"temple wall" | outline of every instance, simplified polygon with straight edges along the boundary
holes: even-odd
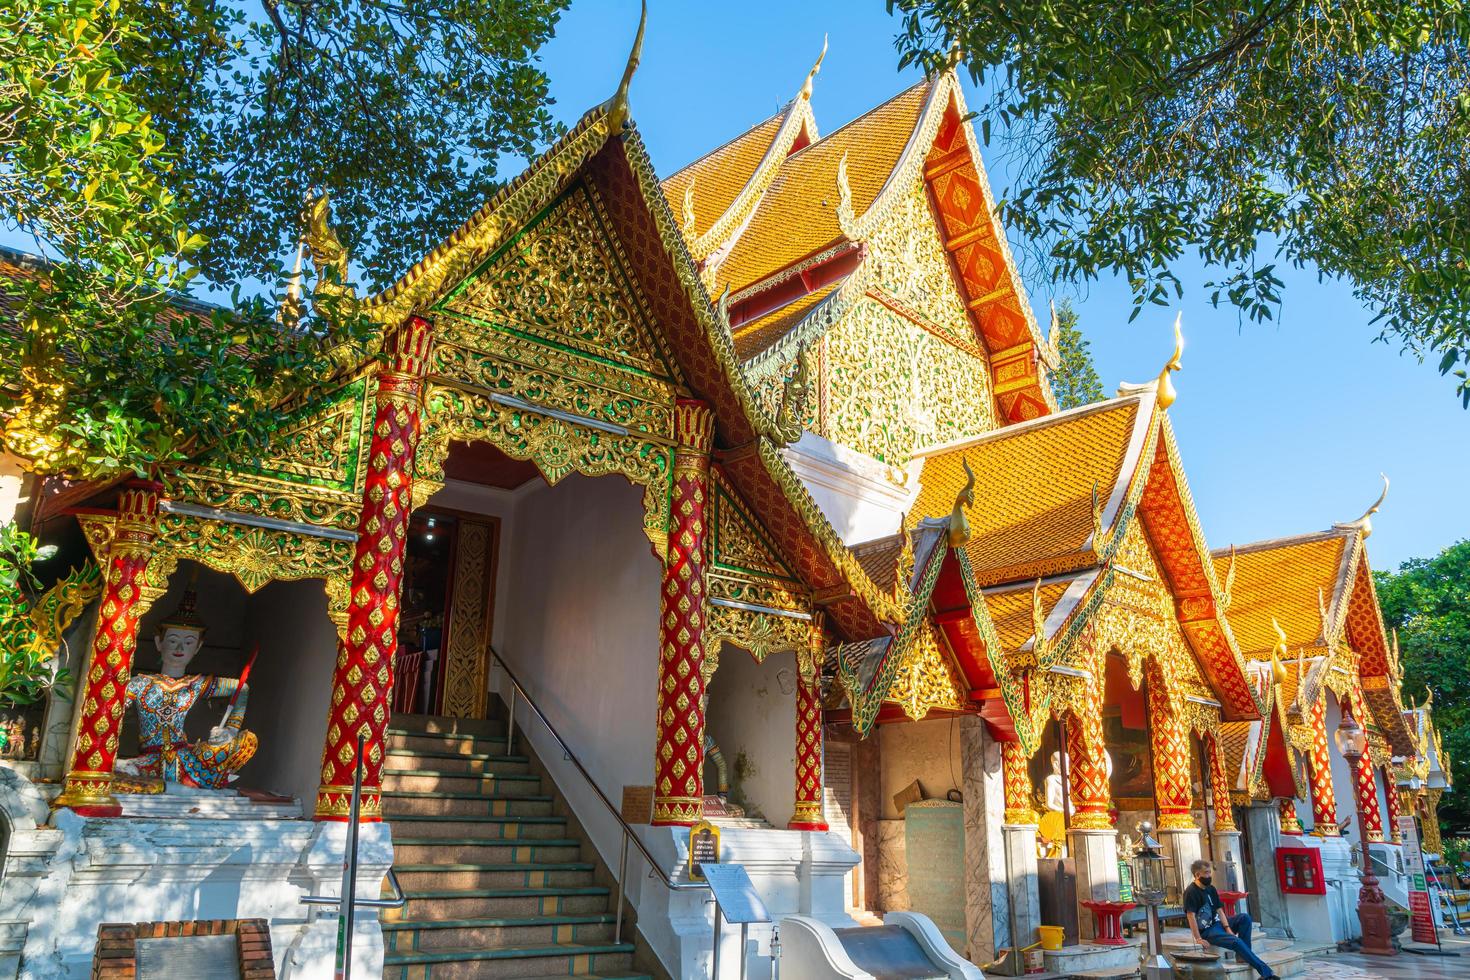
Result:
[[[328,721],[332,676],[338,648],[337,633],[327,613],[327,601],[321,580],[272,583],[246,601],[248,646],[258,643],[261,652],[250,678],[250,701],[244,723],[260,738],[257,754],[243,770],[241,783],[299,799],[310,813],[321,778],[321,757]]]
[[[881,739],[882,782],[880,793],[883,819],[900,819],[901,815],[893,804],[893,796],[917,778],[928,799],[945,799],[950,789],[962,789],[963,769],[959,720],[936,719],[913,723],[887,724],[880,727],[875,737]]]
[[[505,603],[495,625],[496,647],[615,806],[624,786],[652,783],[658,653],[660,567],[642,530],[642,491],[619,477],[588,478],[573,474],[555,487],[542,487],[517,498],[513,520],[506,522],[500,591]],[[616,867],[619,838],[616,826],[540,726],[530,721],[523,728],[604,859]]]
[[[795,696],[797,677],[794,655],[788,652],[771,654],[760,664],[745,650],[726,644],[720,654],[720,665],[711,682],[706,729],[720,747],[730,773],[732,802],[742,803],[753,817],[757,812],[778,829],[787,826],[793,814],[795,801]],[[713,765],[706,765],[706,793],[715,792]]]
[[[798,442],[782,450],[784,456],[845,544],[853,545],[895,533],[919,492],[917,476],[922,464],[912,464],[905,470],[888,466],[869,456],[806,430]]]

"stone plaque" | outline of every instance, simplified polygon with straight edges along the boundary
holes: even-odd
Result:
[[[825,746],[823,800],[824,815],[831,829],[839,834],[845,842],[853,842],[851,823],[852,801],[851,746],[843,743],[829,743]]]
[[[623,820],[630,825],[647,825],[651,823],[654,794],[653,785],[641,786],[624,786],[622,791],[620,813]]]
[[[718,864],[720,860],[720,829],[705,819],[690,828],[689,847],[689,876],[691,880],[700,881],[706,880],[702,869],[705,864]]]
[[[136,944],[136,980],[174,980],[185,976],[193,980],[240,980],[238,942],[234,934],[220,935],[183,936],[167,938],[139,939]]]

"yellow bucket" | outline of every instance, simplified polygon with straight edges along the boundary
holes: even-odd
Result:
[[[1038,931],[1043,950],[1053,951],[1062,950],[1065,932],[1062,926],[1039,925]]]

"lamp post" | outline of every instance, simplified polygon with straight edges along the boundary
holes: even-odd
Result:
[[[1165,864],[1159,841],[1152,837],[1153,827],[1151,822],[1145,821],[1139,825],[1141,842],[1133,860],[1134,882],[1134,896],[1143,902],[1147,910],[1147,955],[1142,969],[1146,980],[1164,980],[1173,976],[1172,968],[1162,953],[1159,908],[1165,899]]]
[[[1362,875],[1357,909],[1361,930],[1361,953],[1374,955],[1396,955],[1391,936],[1385,897],[1373,872],[1364,819],[1362,794],[1355,792],[1354,797],[1363,858]],[[1334,742],[1354,774],[1366,749],[1366,732],[1353,717],[1350,709],[1345,703],[1342,707],[1340,724],[1334,733]]]

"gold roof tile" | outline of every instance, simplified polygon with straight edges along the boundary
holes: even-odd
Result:
[[[1268,655],[1279,640],[1271,622],[1274,616],[1285,632],[1290,656],[1294,658],[1299,648],[1313,648],[1321,644],[1322,625],[1318,591],[1331,608],[1347,539],[1344,535],[1331,533],[1290,540],[1260,548],[1237,549],[1235,579],[1227,617],[1242,652],[1261,656]],[[1228,574],[1230,559],[1228,549],[1213,554],[1217,577],[1223,582]]]
[[[868,576],[879,588],[891,593],[896,585],[899,558],[903,549],[903,534],[896,534],[851,546],[850,550]]]
[[[932,84],[924,81],[788,157],[727,259],[718,268],[716,294],[728,284],[735,293],[843,238],[836,214],[839,201],[837,174],[840,161],[847,155],[847,173],[855,216],[865,212],[885,185],[919,121]]]
[[[978,580],[984,585],[1086,567],[1095,561],[1092,550],[1083,548],[1092,532],[1092,502],[1094,485],[1101,500],[1107,501],[1119,477],[1135,427],[1140,420],[1138,398],[1121,398],[1079,411],[1059,414],[983,437],[969,444],[927,456],[920,478],[921,490],[910,513],[913,520],[948,513],[965,481],[963,463],[967,459],[975,474],[974,503],[966,513],[972,535],[966,550]]]
[[[743,362],[762,353],[799,323],[813,308],[839,288],[847,280],[843,279],[821,287],[784,306],[732,329],[737,355]]]

